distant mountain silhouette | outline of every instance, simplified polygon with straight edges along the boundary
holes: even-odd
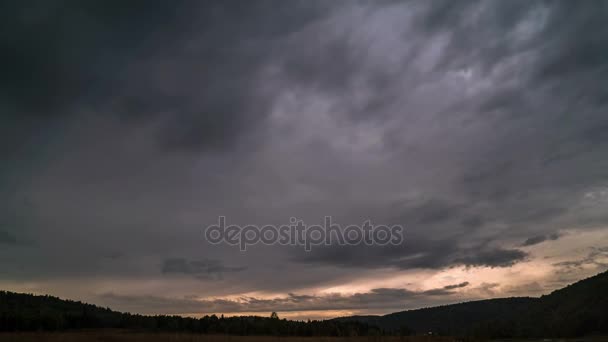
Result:
[[[409,330],[415,333],[432,332],[438,334],[466,336],[507,337],[575,337],[596,334],[608,335],[608,272],[604,272],[538,298],[520,297],[485,300],[428,308],[398,312],[382,316],[357,316],[337,318],[340,322],[353,321],[364,322],[389,331]]]
[[[360,322],[312,321],[291,321],[280,319],[275,312],[268,317],[251,316],[231,317],[218,317],[214,315],[197,318],[164,315],[150,316],[116,312],[110,309],[75,301],[65,300],[50,296],[42,296],[0,291],[0,332],[13,331],[59,331],[85,329],[126,329],[138,331],[146,331],[185,332],[205,334],[254,335],[302,336],[343,336],[380,335],[379,329]]]
[[[22,331],[119,328],[152,331],[170,331],[204,333],[220,333],[240,335],[325,336],[339,336],[393,334],[425,334],[429,332],[444,335],[503,338],[514,337],[577,337],[589,335],[608,335],[608,271],[571,285],[539,298],[509,298],[475,301],[451,305],[392,313],[384,316],[360,316],[344,317],[326,321],[299,322],[271,317],[225,317],[207,316],[199,319],[175,316],[148,316],[122,313],[80,302],[65,300],[49,296],[39,296],[0,291],[0,331]]]

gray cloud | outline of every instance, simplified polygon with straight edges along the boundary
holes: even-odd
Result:
[[[560,271],[570,271],[581,268],[585,266],[593,266],[597,267],[604,268],[608,267],[608,263],[604,260],[608,255],[608,247],[590,247],[591,251],[584,258],[573,260],[560,262],[553,264],[562,270]]]
[[[315,249],[309,253],[300,253],[293,260],[304,263],[338,265],[342,267],[377,268],[422,269],[439,269],[462,266],[471,267],[479,266],[488,267],[508,267],[526,259],[527,253],[517,249],[507,249],[483,245],[479,245],[471,248],[467,247],[458,247],[448,240],[444,241],[433,241],[416,240],[407,242],[402,246],[383,247],[365,246],[337,246]],[[360,255],[374,256],[371,258],[359,258]]]
[[[545,235],[539,235],[531,237],[527,239],[523,242],[522,246],[532,246],[547,241],[553,241],[558,239],[562,236],[558,233],[551,233],[553,234]]]
[[[264,312],[277,311],[281,312],[298,311],[329,310],[348,310],[390,307],[396,309],[403,309],[407,306],[415,307],[426,300],[433,298],[442,302],[452,300],[450,296],[455,295],[454,289],[466,287],[469,283],[463,283],[452,286],[424,291],[417,291],[395,288],[379,288],[373,289],[368,292],[356,293],[349,295],[336,294],[318,295],[302,295],[291,293],[284,297],[269,299],[250,297],[242,297],[234,300],[224,299],[207,300],[202,298],[171,298],[151,296],[133,296],[108,293],[100,295],[98,299],[105,304],[110,304],[117,307],[140,312],[156,313],[161,312],[176,314],[181,313],[211,313],[234,312]],[[435,297],[446,297],[441,299]]]
[[[444,286],[444,289],[449,290],[460,288],[462,288],[467,286],[471,283],[467,282],[462,282],[462,283],[451,285]]]
[[[296,5],[289,12],[285,5],[267,1],[237,6],[220,2],[197,4],[179,1],[171,3],[136,1],[128,6],[96,1],[85,4],[69,1],[63,4],[50,4],[38,1],[27,3],[7,3],[2,13],[12,13],[10,20],[3,21],[7,35],[2,35],[2,42],[7,48],[0,63],[4,77],[0,86],[0,103],[9,115],[22,119],[32,115],[49,119],[71,115],[84,106],[95,106],[102,115],[116,115],[124,119],[145,119],[160,123],[157,139],[166,147],[180,149],[214,149],[230,146],[238,137],[258,123],[268,112],[268,103],[255,93],[256,75],[268,52],[273,50],[273,40],[301,27],[321,13],[314,6]],[[273,27],[262,16],[271,9],[277,16]],[[231,22],[239,22],[238,29],[231,26]]]
[[[478,266],[501,267],[508,267],[524,260],[528,256],[525,252],[515,249],[506,249],[499,248],[495,249],[492,249],[469,251],[469,255],[457,259],[457,261],[462,263],[466,266]]]
[[[17,238],[8,232],[4,231],[0,231],[0,244],[6,244],[10,245],[17,244]]]
[[[170,259],[164,259],[161,270],[163,274],[181,274],[190,275],[202,279],[216,278],[217,277],[222,278],[224,273],[239,272],[245,270],[247,267],[232,267],[223,265],[221,261],[209,259],[205,260],[188,260],[181,258],[174,258]]]
[[[443,288],[424,291],[424,294],[432,296],[444,296],[446,295],[453,294],[452,290],[462,288],[469,286],[469,282],[462,282],[462,283],[444,286]]]
[[[87,93],[97,96],[106,91],[126,60],[141,52],[142,43],[160,30],[170,28],[176,23],[175,15],[179,6],[168,6],[159,2],[155,3],[135,2],[128,6],[120,6],[116,3],[91,2],[86,4],[70,1],[52,4],[41,1],[29,1],[25,3],[8,2],[3,4],[2,13],[11,13],[2,24],[5,32],[11,32],[2,36],[2,42],[6,48],[0,64],[4,75],[0,88],[2,103],[12,112],[18,111],[18,115],[55,116],[68,114],[75,102],[87,99]],[[135,15],[138,19],[136,24],[132,19]]]

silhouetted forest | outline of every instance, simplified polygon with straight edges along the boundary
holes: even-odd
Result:
[[[433,332],[437,334],[460,336],[477,336],[495,338],[530,337],[578,337],[588,335],[608,335],[608,272],[604,272],[539,298],[508,298],[477,301],[394,313],[383,316],[361,316],[338,318],[340,322],[358,321],[379,327],[385,331],[392,332],[397,331],[405,326],[414,333]]]
[[[507,298],[478,301],[395,313],[383,316],[363,316],[347,317],[324,321],[292,321],[281,319],[274,313],[269,317],[246,316],[238,317],[228,317],[206,316],[199,319],[176,316],[148,316],[117,312],[93,305],[46,296],[39,296],[0,291],[0,331],[49,331],[114,328],[146,331],[187,332],[210,334],[302,336],[348,336],[425,334],[429,332],[438,335],[469,336],[499,338],[520,337],[570,337],[597,334],[608,335],[608,271],[538,298]]]
[[[380,330],[365,323],[357,322],[315,321],[292,321],[280,318],[274,313],[269,317],[248,316],[230,317],[205,316],[199,319],[179,316],[148,316],[117,312],[110,309],[75,301],[65,300],[50,296],[38,296],[0,291],[0,331],[56,331],[86,329],[124,329],[166,332],[186,332],[210,334],[257,335],[305,336],[351,336],[380,335]]]

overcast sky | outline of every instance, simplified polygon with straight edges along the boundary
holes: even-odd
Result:
[[[271,310],[290,318],[319,318],[353,314],[376,314],[475,299],[508,296],[537,296],[608,268],[608,3],[604,1],[309,1],[14,1],[0,4],[0,288],[77,299],[130,312],[199,315],[209,313],[268,315]],[[401,224],[406,228],[404,242],[396,246],[323,246],[306,253],[301,246],[252,246],[244,253],[234,246],[209,244],[202,232],[222,214],[233,224],[285,224],[292,217],[319,224],[327,214],[343,225],[371,220],[378,224]]]

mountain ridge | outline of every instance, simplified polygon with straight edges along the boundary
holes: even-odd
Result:
[[[608,271],[579,281],[540,297],[512,297],[481,300],[396,312],[379,316],[355,316],[335,318],[339,321],[355,321],[368,323],[390,331],[407,330],[417,333],[426,333],[430,332],[439,334],[488,336],[495,337],[544,337],[548,336],[563,337],[581,336],[589,333],[608,334]]]
[[[52,330],[110,328],[154,330],[159,331],[187,331],[205,333],[248,334],[273,334],[305,336],[367,334],[387,333],[404,335],[432,333],[442,335],[491,337],[496,338],[529,337],[579,337],[591,334],[608,335],[608,271],[579,281],[540,297],[517,297],[488,299],[396,312],[381,316],[359,316],[341,317],[325,321],[301,322],[251,316],[220,318],[214,315],[198,319],[185,317],[160,315],[150,316],[119,312],[78,301],[65,300],[52,296],[25,294],[0,291],[0,331]]]

